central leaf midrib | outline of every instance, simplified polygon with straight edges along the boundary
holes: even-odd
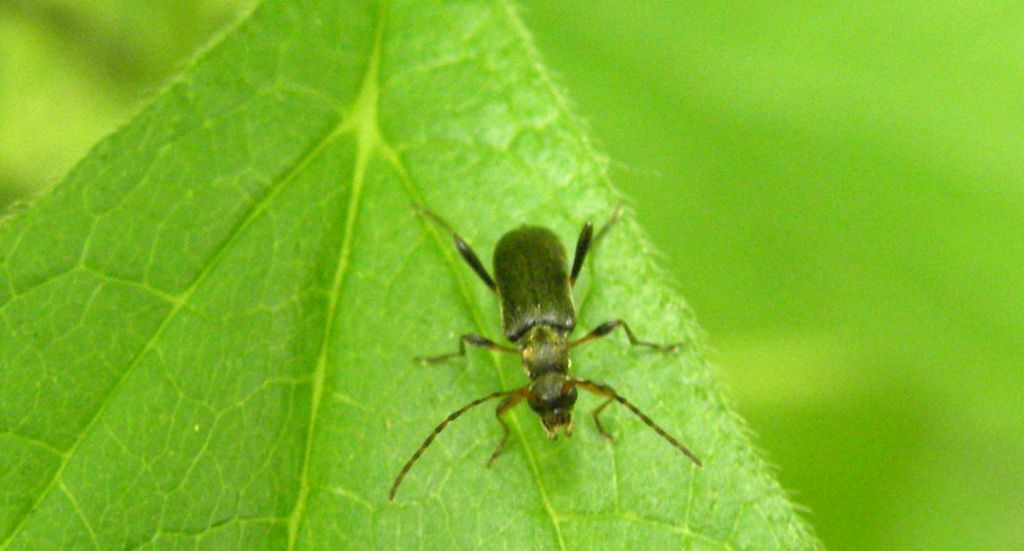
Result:
[[[374,41],[365,72],[349,117],[339,128],[339,132],[350,131],[356,135],[357,150],[353,168],[352,186],[348,203],[342,240],[329,297],[324,329],[316,366],[312,375],[310,410],[302,469],[299,480],[299,489],[295,505],[288,519],[288,551],[293,550],[297,543],[299,529],[305,514],[311,490],[309,478],[319,417],[320,403],[323,395],[330,343],[336,342],[335,327],[341,292],[348,269],[356,220],[368,164],[378,142],[377,104],[379,100],[378,75],[382,39],[386,22],[387,1],[380,1],[374,35]]]

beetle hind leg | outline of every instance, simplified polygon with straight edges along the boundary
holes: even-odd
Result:
[[[590,249],[598,243],[602,238],[620,218],[623,208],[623,203],[619,202],[612,214],[595,236],[593,229],[593,224],[590,222],[586,222],[578,238],[570,277],[571,284],[574,285],[582,268],[586,257]]]
[[[451,234],[455,247],[466,262],[483,282],[492,292],[496,292],[497,288],[494,280],[488,272],[476,254],[466,241],[456,232],[452,228],[442,217],[430,210],[420,205],[413,205],[418,212],[436,223]]]

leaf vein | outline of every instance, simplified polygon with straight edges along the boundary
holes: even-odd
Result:
[[[317,362],[313,375],[312,394],[305,449],[297,499],[288,521],[288,550],[294,549],[297,543],[300,524],[304,516],[311,489],[309,477],[320,404],[324,391],[329,345],[333,339],[341,292],[348,270],[357,215],[368,165],[376,143],[378,88],[377,77],[387,2],[382,0],[379,7],[373,47],[364,77],[351,114],[352,128],[357,135],[357,151],[342,240],[329,297],[325,323]]]
[[[113,384],[75,441],[62,455],[61,463],[46,487],[13,527],[5,539],[0,542],[0,549],[7,549],[23,528],[29,519],[62,478],[64,471],[82,443],[92,431],[123,384],[132,375],[144,356],[160,338],[172,319],[182,310],[231,247],[250,225],[268,210],[269,206],[282,190],[325,148],[346,129],[347,120],[342,119],[330,127],[317,139],[284,171],[265,196],[251,208],[245,217],[230,231],[192,282],[175,300],[172,307],[150,337],[146,340],[128,363],[123,373]]]

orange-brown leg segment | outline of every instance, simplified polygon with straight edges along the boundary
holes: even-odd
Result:
[[[604,428],[600,420],[599,415],[613,400],[612,398],[607,398],[603,403],[593,410],[592,415],[596,427],[601,434],[610,441],[614,441],[614,439],[610,433]]]
[[[502,416],[505,412],[519,403],[527,394],[513,394],[500,403],[496,409],[495,413],[496,417],[503,429],[503,434],[502,438],[488,460],[487,466],[489,467],[502,455],[504,447],[510,435],[510,430],[506,422]]]

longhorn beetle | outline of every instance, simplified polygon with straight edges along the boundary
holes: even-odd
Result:
[[[425,363],[437,363],[453,357],[465,355],[467,344],[502,352],[519,354],[530,383],[518,389],[493,392],[470,402],[448,415],[433,431],[405,464],[393,482],[389,495],[392,501],[405,476],[426,449],[449,424],[471,408],[493,399],[503,398],[496,410],[496,416],[503,429],[503,437],[487,462],[489,466],[501,455],[510,432],[502,415],[524,399],[538,416],[549,438],[556,438],[559,426],[570,437],[573,427],[571,413],[577,398],[577,387],[606,398],[592,413],[596,427],[603,436],[612,439],[599,420],[599,413],[614,400],[622,404],[698,466],[703,464],[693,453],[629,401],[606,384],[570,376],[570,349],[606,335],[620,327],[624,330],[632,346],[642,346],[665,352],[675,351],[682,343],[665,345],[639,340],[624,320],[616,319],[603,323],[581,338],[570,342],[569,336],[575,328],[576,318],[571,292],[592,243],[596,243],[619,218],[621,207],[617,208],[595,237],[592,222],[585,223],[578,238],[571,271],[567,267],[565,251],[555,234],[547,228],[524,225],[505,234],[498,242],[493,257],[494,278],[490,275],[470,246],[439,215],[417,205],[419,211],[449,232],[459,253],[488,288],[500,297],[503,330],[506,337],[516,348],[499,344],[483,336],[472,333],[461,335],[457,352],[430,357],[416,358]]]

